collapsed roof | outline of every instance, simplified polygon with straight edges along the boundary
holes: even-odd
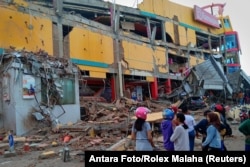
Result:
[[[198,85],[196,84],[197,86],[201,87],[206,90],[210,89],[217,90],[222,90],[226,89],[231,95],[233,92],[233,90],[228,80],[226,75],[225,75],[220,62],[217,62],[215,58],[212,56],[210,56],[210,58],[202,63],[192,68],[192,72],[196,78]]]

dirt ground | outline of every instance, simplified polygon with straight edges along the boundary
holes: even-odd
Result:
[[[2,155],[0,155],[0,166],[7,167],[62,167],[66,166],[75,167],[84,167],[84,163],[81,158],[81,157],[74,155],[77,153],[73,151],[69,153],[71,153],[71,160],[68,162],[63,162],[62,158],[60,157],[59,152],[59,151],[63,149],[63,146],[59,146],[55,147],[50,147],[45,149],[47,150],[39,151],[32,151],[25,153],[21,154],[17,154],[16,156],[7,158]],[[244,137],[238,130],[238,128],[239,124],[230,124],[233,131],[233,136],[231,137],[227,137],[225,140],[225,144],[229,152],[230,151],[244,151]],[[39,159],[39,155],[46,151],[52,151],[59,153],[55,156],[47,159]],[[163,137],[159,136],[155,140],[155,144],[162,148],[162,138]],[[196,152],[201,150],[201,146],[200,145],[201,141],[200,139],[196,139],[196,144],[195,148]],[[203,118],[202,117],[200,113],[199,116],[196,115],[196,119]]]

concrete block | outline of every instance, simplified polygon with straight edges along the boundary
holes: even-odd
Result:
[[[15,151],[11,152],[9,151],[5,151],[4,153],[4,157],[7,158],[16,156],[16,152]]]

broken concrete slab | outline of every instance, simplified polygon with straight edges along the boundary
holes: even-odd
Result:
[[[5,159],[6,158],[13,157],[17,155],[15,151],[9,152],[11,151],[5,151],[4,154]]]
[[[0,143],[0,149],[5,149],[9,148],[9,144],[7,143]]]
[[[47,149],[50,145],[45,143],[41,143],[39,144],[35,147],[39,150],[45,150],[46,147]]]

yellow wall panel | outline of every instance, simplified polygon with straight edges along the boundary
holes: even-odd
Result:
[[[152,82],[154,81],[154,77],[148,76],[146,78],[147,81]]]
[[[148,12],[153,12],[152,6],[153,4],[154,3],[150,0],[143,0],[143,2],[137,6],[143,7],[141,9]]]
[[[3,7],[0,7],[1,12],[0,17],[1,22],[0,23],[0,32],[1,30],[0,37],[0,47],[3,48],[8,48],[11,46],[15,47],[17,50],[25,48],[25,50],[29,51],[33,51],[36,52],[40,50],[46,51],[46,52],[51,55],[53,54],[53,50],[52,27],[52,22],[49,20],[33,16],[26,14],[13,10],[8,9]]]
[[[168,34],[168,36],[169,34],[174,42],[174,28],[172,23],[168,22],[167,23],[166,21],[165,26],[166,31]]]
[[[88,32],[89,38],[89,47],[90,53],[88,57],[89,60],[97,61],[101,61],[103,59],[101,58],[100,60],[101,55],[100,46],[100,35],[99,35],[95,33],[91,33],[90,31]]]
[[[106,34],[102,34],[101,37],[101,51],[103,55],[103,59],[105,63],[106,61],[109,65],[110,64],[114,63],[114,55],[115,57],[114,53],[113,40],[114,39],[110,37],[105,35]]]
[[[108,64],[110,64],[114,63],[113,44],[113,39],[100,33],[96,33],[89,30],[87,29],[75,28],[71,31],[70,36],[70,50],[71,58],[96,62],[100,62]]]
[[[130,75],[131,74],[129,69],[126,69],[122,72],[126,75]]]
[[[205,61],[205,60],[197,58],[198,57],[190,56],[190,67],[196,66],[197,65]]]
[[[144,0],[141,4],[137,5],[140,10],[148,11],[171,19],[175,16],[179,17],[178,18],[178,21],[201,29],[205,31],[207,31],[208,26],[202,23],[198,22],[193,19],[194,16],[193,11],[193,7],[189,7],[176,3],[172,2],[169,0]],[[216,28],[210,27],[210,32],[215,34],[219,34],[220,31],[221,30]],[[174,32],[170,31],[172,32],[166,31],[171,34]],[[158,11],[156,7],[160,7],[158,9]],[[163,10],[163,11],[161,10],[162,8]]]
[[[162,7],[162,0],[157,0],[157,3],[153,3],[152,5],[153,9],[153,13],[157,13],[159,15],[164,15],[164,10],[166,9]]]
[[[196,62],[198,63],[196,64],[198,64],[202,63],[206,60],[198,58]]]
[[[136,44],[131,42],[123,41],[122,44],[124,51],[124,57],[127,62],[128,62],[128,66],[130,69],[134,69],[141,70],[149,71],[153,72],[155,70],[159,71],[161,73],[166,73],[168,72],[167,61],[165,53],[165,49],[158,47],[154,50],[153,50],[148,46]],[[154,68],[154,64],[155,62],[155,66]],[[158,69],[153,69],[156,68]]]
[[[192,44],[196,44],[196,35],[194,30],[183,28],[185,27],[178,26],[179,30],[180,38],[180,45],[185,46],[186,46],[191,42]]]
[[[153,52],[151,48],[146,46],[141,45],[125,41],[122,41],[122,46],[124,50],[124,58],[128,63],[129,68],[142,70],[149,71],[153,71],[154,67],[153,66]]]
[[[81,70],[88,71],[93,71],[106,73],[109,72],[108,69],[104,68],[93,67],[89,66],[79,65],[78,66]]]
[[[179,26],[178,25],[179,35],[180,45],[185,46],[188,44],[188,40],[187,29],[183,27]]]
[[[91,71],[90,72],[90,77],[97,78],[106,78],[106,73],[99,72]]]
[[[168,71],[166,55],[165,49],[157,47],[154,53],[155,63],[158,68],[158,71],[162,73],[167,73]]]
[[[192,44],[196,44],[196,35],[194,30],[188,29],[187,33],[188,37],[188,42],[191,42]]]
[[[196,65],[197,65],[197,58],[193,56],[190,56],[190,62],[189,60],[190,66],[191,67],[192,67]]]

